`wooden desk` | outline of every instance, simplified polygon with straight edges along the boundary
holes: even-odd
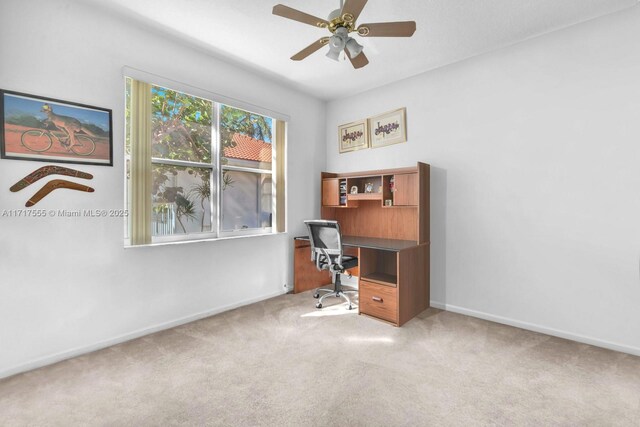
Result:
[[[400,326],[427,308],[430,300],[429,271],[430,248],[429,235],[429,165],[418,163],[418,167],[344,174],[322,173],[322,219],[339,220],[343,234],[342,239],[345,254],[359,256],[359,266],[349,271],[359,278],[359,313]],[[312,262],[308,237],[294,237],[294,292],[301,292],[331,283],[331,275],[326,271],[318,271]],[[344,194],[344,188],[363,187],[368,183],[381,187],[379,193]],[[392,200],[393,206],[384,206],[384,200]],[[402,195],[395,194],[402,189]]]
[[[407,240],[376,238],[355,236],[348,236],[342,235],[342,243],[343,247],[367,248],[372,249],[377,249],[397,252],[406,249],[416,246],[418,243],[415,241]],[[294,238],[294,240],[304,241],[309,242],[309,236],[299,236]]]

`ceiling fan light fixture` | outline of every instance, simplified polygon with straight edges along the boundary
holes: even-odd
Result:
[[[332,49],[338,50],[342,50],[344,49],[349,38],[347,29],[343,27],[339,27],[335,32],[330,38],[329,43]]]
[[[363,50],[363,46],[358,43],[354,38],[350,37],[349,37],[347,42],[346,43],[346,48],[349,53],[350,57],[353,58],[357,57]]]
[[[337,49],[330,48],[330,49],[326,56],[331,59],[336,60],[334,61],[339,61],[339,57],[341,50]]]
[[[339,51],[345,48],[346,43],[345,38],[339,35],[335,34],[334,35],[330,37],[329,44],[331,48],[336,50]]]

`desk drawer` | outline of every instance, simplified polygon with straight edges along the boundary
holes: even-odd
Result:
[[[397,288],[360,280],[359,287],[359,312],[372,316],[397,324]]]

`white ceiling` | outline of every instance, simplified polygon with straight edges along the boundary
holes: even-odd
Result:
[[[97,5],[107,8],[175,37],[191,42],[218,56],[269,75],[323,99],[330,99],[355,94],[511,44],[635,5],[639,0],[369,0],[357,23],[413,20],[417,21],[417,30],[412,38],[357,38],[371,62],[365,67],[356,71],[344,57],[339,64],[324,56],[326,47],[300,62],[290,61],[290,56],[329,32],[271,14],[274,4],[280,3],[325,19],[330,11],[339,6],[339,0],[88,0]]]

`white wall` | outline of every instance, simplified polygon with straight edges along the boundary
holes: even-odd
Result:
[[[640,354],[640,282],[639,277],[640,199],[640,6],[635,8],[528,41],[346,99],[330,102],[327,107],[327,170],[337,172],[408,166],[420,161],[432,164],[432,301],[435,306]],[[339,155],[335,137],[337,125],[403,106],[407,107],[409,141],[405,144]]]
[[[0,218],[0,377],[169,325],[282,292],[282,283],[291,283],[291,236],[302,232],[301,220],[318,215],[319,170],[347,171],[411,165],[418,160],[432,164],[432,296],[434,305],[640,354],[640,296],[639,263],[640,107],[640,7],[488,54],[329,105],[326,114],[321,102],[111,15],[71,0],[3,0],[0,4],[0,87],[114,109],[114,167],[77,166],[95,175],[93,195],[69,191],[46,198],[36,206],[48,209],[123,208],[123,102],[121,66],[133,67],[290,115],[288,175],[289,235],[123,250],[121,219]],[[409,143],[339,155],[334,135],[336,125],[402,106],[408,109]],[[43,163],[0,159],[0,210],[20,209],[39,184],[14,194],[7,191],[10,185]]]
[[[35,207],[46,209],[123,209],[123,65],[136,68],[279,112],[290,116],[288,163],[288,194],[290,234],[171,246],[123,249],[123,220],[116,218],[0,218],[0,377],[186,320],[284,292],[283,285],[291,282],[292,236],[303,231],[300,224],[319,210],[318,179],[325,162],[324,103],[147,30],[99,9],[71,0],[1,0],[0,5],[0,88],[67,100],[113,109],[114,167],[76,165],[78,169],[93,173],[95,193],[91,194],[62,190],[45,198]],[[8,187],[44,163],[0,159],[0,210],[24,208],[25,200],[43,184],[38,183],[18,193],[10,193]]]

